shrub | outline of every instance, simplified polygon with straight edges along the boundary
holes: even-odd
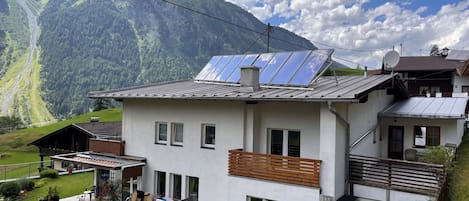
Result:
[[[0,185],[0,194],[7,198],[13,198],[18,196],[21,190],[20,185],[18,182],[7,182]]]
[[[435,147],[427,148],[424,153],[419,159],[423,162],[435,164],[439,164],[444,165],[447,170],[451,169],[452,165],[453,165],[454,149],[441,146],[437,146]]]
[[[53,169],[46,169],[40,172],[40,177],[43,178],[54,178],[52,179],[58,178],[58,171]]]
[[[32,180],[28,179],[24,178],[26,179],[22,179],[17,182],[19,183],[22,190],[30,191],[34,189],[35,184]]]

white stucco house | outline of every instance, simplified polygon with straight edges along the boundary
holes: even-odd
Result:
[[[440,186],[441,166],[395,160],[404,158],[404,150],[415,147],[408,141],[414,125],[426,126],[435,124],[404,115],[391,116],[407,110],[392,105],[407,98],[407,90],[396,75],[350,76],[335,77],[320,76],[330,62],[330,54],[317,50],[309,51],[278,53],[270,54],[238,55],[214,57],[194,80],[170,82],[131,88],[89,93],[91,98],[113,98],[123,102],[123,125],[122,139],[125,143],[125,155],[144,157],[147,161],[138,180],[137,189],[177,200],[189,198],[206,201],[217,201],[221,200],[236,201],[245,200],[249,201],[326,200],[352,199],[352,196],[378,200],[408,200],[410,195],[417,200],[435,199],[438,195]],[[393,179],[386,180],[386,185],[379,185],[382,177],[390,178],[395,171],[414,166],[413,172],[430,167],[438,171],[429,176],[424,175],[422,183],[406,183],[406,178],[402,179],[407,188],[399,188]],[[431,120],[441,124],[440,145],[447,143],[459,144],[462,134],[459,130],[461,116],[442,120]],[[388,127],[393,126],[396,122],[404,127],[400,141],[403,145],[401,155],[388,158]],[[370,178],[384,160],[386,171],[376,172],[378,178]],[[309,74],[306,84],[292,84],[301,79],[296,77]],[[427,189],[411,190],[426,183],[430,185]],[[461,113],[459,101],[454,113]],[[305,58],[300,57],[293,61],[301,53]],[[277,81],[286,77],[287,81]]]

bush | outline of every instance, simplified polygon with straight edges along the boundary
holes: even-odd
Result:
[[[441,146],[437,146],[435,147],[427,148],[424,153],[419,159],[423,162],[435,164],[439,164],[444,165],[447,170],[451,169],[453,162],[454,152],[455,152],[454,148],[449,148]]]
[[[26,179],[22,179],[17,182],[19,183],[22,190],[30,191],[34,189],[35,184],[32,180],[28,179],[24,178]]]
[[[58,171],[53,169],[47,169],[40,172],[40,177],[43,178],[54,178],[52,179],[58,178]]]
[[[5,197],[8,198],[13,198],[18,196],[21,190],[20,185],[18,182],[7,182],[0,185],[0,194]]]

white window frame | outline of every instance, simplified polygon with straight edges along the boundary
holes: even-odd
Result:
[[[168,122],[158,121],[156,122],[155,123],[155,144],[167,144],[170,132],[168,132]],[[160,140],[160,125],[161,125],[164,124],[166,125],[166,140]]]
[[[186,198],[190,198],[191,195],[189,194],[190,188],[190,179],[192,178],[196,178],[198,182],[197,186],[198,184],[197,198],[199,198],[200,190],[200,179],[199,177],[187,176],[186,177],[186,193],[185,191]]]
[[[178,199],[176,198],[174,198],[174,192],[175,194],[174,189],[175,191],[174,186],[175,181],[174,180],[175,176],[179,176],[181,180],[180,181],[180,189],[181,187],[180,191],[179,189],[180,193],[179,197],[182,199],[183,199],[183,189],[182,189],[184,184],[183,183],[183,177],[184,179],[183,175],[180,174],[170,173],[170,183],[169,187],[170,189],[169,194],[170,192],[169,197],[170,197],[174,199]]]
[[[213,124],[206,123],[202,124],[202,147],[207,148],[215,148],[216,140],[216,125],[214,124]],[[209,126],[214,127],[215,129],[215,136],[214,143],[212,144],[208,144],[204,142],[206,142],[205,138],[206,140],[206,127],[208,127]]]
[[[164,180],[165,178],[164,187],[163,185],[164,189],[163,191],[165,192],[161,192],[159,193],[164,193],[164,195],[161,195],[159,196],[166,197],[167,194],[166,189],[166,184],[167,186],[166,182],[168,178],[166,177],[168,177],[166,172],[162,171],[155,170],[154,173],[155,180],[154,181],[154,194],[157,195],[158,195],[158,191],[160,186],[159,185],[159,181],[161,178],[159,177],[159,173],[163,173],[165,176]]]
[[[183,123],[173,122],[171,124],[171,145],[175,145],[182,146],[184,141],[183,139],[184,137],[184,125]],[[182,125],[182,141],[180,142],[176,141],[176,125]]]
[[[300,129],[294,129],[276,128],[268,128],[267,130],[268,134],[267,143],[267,153],[271,154],[272,149],[271,151],[272,142],[271,144],[272,135],[272,131],[275,130],[279,130],[283,132],[282,152],[282,156],[288,156],[288,143],[289,131],[293,131],[298,132],[300,133],[300,156],[298,157],[301,157],[301,131]]]

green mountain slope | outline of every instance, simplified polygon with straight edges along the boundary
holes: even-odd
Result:
[[[40,88],[41,82],[39,73],[41,68],[38,62],[40,52],[36,44],[39,33],[39,27],[37,23],[37,17],[41,11],[42,5],[38,0],[0,0],[0,116],[5,115],[20,117],[24,123],[28,125],[40,125],[47,122],[54,121],[54,117],[49,112],[44,101],[42,100]]]
[[[28,0],[0,0],[0,115],[11,115],[20,116],[25,123],[30,124],[53,121],[55,117],[62,118],[88,112],[91,102],[87,97],[88,92],[102,88],[107,89],[125,87],[163,81],[192,78],[213,55],[228,54],[243,54],[251,52],[265,52],[267,44],[265,32],[266,25],[244,10],[223,0],[171,0],[174,2],[234,24],[241,25],[244,29],[187,10],[170,4],[162,0]],[[275,28],[270,43],[271,51],[314,49],[317,48],[308,41],[292,33],[280,28]]]

